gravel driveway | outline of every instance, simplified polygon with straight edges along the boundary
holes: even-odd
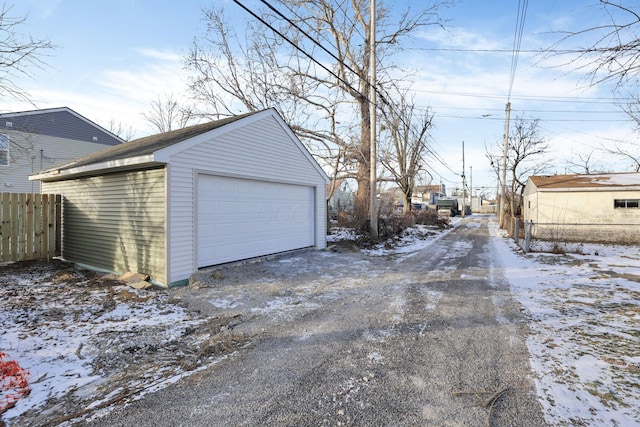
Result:
[[[294,254],[263,262],[199,273],[191,285],[175,292],[175,297],[204,312],[235,315],[242,319],[229,333],[243,335],[250,344],[211,367],[91,422],[95,426],[190,426],[337,426],[542,426],[546,425],[531,382],[525,338],[528,326],[519,305],[512,298],[489,239],[486,218],[470,217],[430,246],[414,254],[394,257],[371,257],[355,252],[348,253],[310,252]]]

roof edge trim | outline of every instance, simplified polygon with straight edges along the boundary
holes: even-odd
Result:
[[[50,180],[56,180],[76,175],[81,175],[88,174],[92,172],[101,171],[107,169],[113,169],[124,168],[149,163],[154,163],[155,159],[153,155],[145,155],[143,156],[133,157],[122,159],[114,160],[66,169],[53,169],[46,172],[37,173],[29,176],[29,181],[40,180],[45,181]]]

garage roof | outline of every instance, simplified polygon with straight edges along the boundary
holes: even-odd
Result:
[[[60,171],[72,168],[140,156],[149,155],[163,148],[188,139],[192,137],[220,127],[256,113],[248,113],[241,115],[235,116],[215,121],[195,125],[180,129],[141,138],[112,147],[74,160],[41,172],[46,173],[52,170]]]
[[[602,189],[607,188],[636,187],[640,188],[640,173],[610,173],[608,174],[582,174],[564,175],[542,176],[532,176],[528,178],[535,186],[538,190],[551,189],[559,190],[564,189],[569,190],[595,188]]]
[[[29,176],[29,180],[42,180],[46,181],[64,179],[74,176],[95,174],[113,170],[137,169],[141,167],[151,167],[166,164],[168,155],[173,150],[177,149],[189,140],[194,141],[200,136],[214,130],[252,116],[258,119],[269,116],[273,117],[280,122],[283,128],[292,140],[303,152],[315,169],[322,175],[324,180],[328,183],[329,179],[324,171],[283,120],[275,109],[271,108],[260,111],[251,112],[218,120],[141,138],[115,146],[106,149],[39,172]]]

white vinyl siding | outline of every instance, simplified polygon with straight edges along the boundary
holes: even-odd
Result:
[[[315,234],[313,245],[320,249],[326,247],[326,218],[325,179],[308,158],[303,147],[298,146],[276,118],[271,115],[254,120],[242,120],[201,136],[207,138],[189,148],[170,155],[169,186],[169,215],[171,223],[169,240],[171,257],[170,282],[182,280],[189,277],[197,267],[196,241],[198,237],[194,235],[196,229],[195,204],[197,199],[196,186],[198,173],[247,179],[252,179],[313,187],[315,196],[314,207]]]
[[[163,168],[114,173],[55,182],[43,182],[42,186],[44,191],[63,195],[63,227],[62,254],[64,259],[75,262],[120,273],[131,271],[149,274],[152,280],[167,285],[165,269],[165,174]]]
[[[3,191],[33,193],[40,193],[40,182],[27,179],[30,175],[58,164],[64,163],[76,158],[102,150],[108,147],[102,144],[73,140],[14,131],[3,132],[9,137],[10,149],[10,163],[8,167],[0,167],[0,187]]]

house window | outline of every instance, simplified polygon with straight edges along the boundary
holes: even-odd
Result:
[[[615,199],[614,202],[614,208],[639,208],[640,206],[640,199]]]
[[[9,163],[9,139],[7,135],[4,135],[0,134],[0,166],[7,166]]]

